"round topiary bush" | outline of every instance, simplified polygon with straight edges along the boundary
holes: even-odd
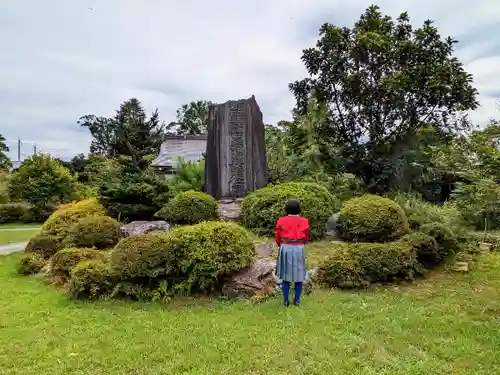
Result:
[[[111,274],[109,266],[100,260],[89,260],[80,262],[71,269],[71,277],[68,289],[69,295],[74,299],[83,299],[94,300],[106,296],[112,292],[115,282]]]
[[[381,242],[390,241],[398,238],[409,232],[409,226],[408,221],[403,210],[399,204],[390,199],[374,195],[364,195],[364,196],[353,198],[344,203],[341,209],[339,218],[338,227],[339,236],[344,240],[353,241]]]
[[[439,257],[438,244],[434,238],[424,233],[420,232],[416,232],[405,235],[400,240],[407,242],[415,250],[417,254],[418,260],[423,266],[427,267],[431,267],[439,263]]]
[[[324,259],[319,266],[318,281],[332,287],[347,288],[364,288],[373,283],[391,281],[398,279],[412,280],[421,273],[421,268],[418,262],[416,252],[405,240],[386,243],[361,243],[337,244],[332,254]]]
[[[66,244],[71,247],[79,247],[103,249],[113,247],[120,240],[120,223],[114,219],[108,216],[94,216],[92,217],[83,218],[70,228],[66,240]]]
[[[420,232],[428,235],[432,237],[436,240],[438,247],[438,255],[439,261],[443,260],[450,255],[455,253],[459,246],[458,240],[453,231],[442,224],[438,223],[431,223],[429,224],[425,224],[420,227]]]
[[[178,224],[185,225],[196,224],[203,221],[208,221],[217,219],[217,202],[212,196],[198,191],[192,190],[180,193],[174,196],[161,210],[157,212],[155,216],[161,217],[171,224]]]
[[[30,240],[25,248],[25,252],[30,253],[34,253],[47,260],[64,247],[62,238],[58,236],[51,235],[39,234]]]
[[[174,252],[174,248],[171,243],[167,234],[161,236],[158,234],[149,233],[146,234],[122,238],[110,253],[109,258],[110,267],[112,274],[117,276],[121,280],[128,280],[138,278],[150,278],[167,277],[178,273],[178,264],[177,260],[181,258],[179,253]]]
[[[99,260],[104,261],[106,257],[106,252],[101,251],[92,249],[80,248],[66,248],[56,253],[51,259],[51,273],[56,276],[70,277],[71,269],[75,266],[80,262],[86,260]]]
[[[305,182],[290,182],[277,185],[271,185],[256,191],[246,196],[243,201],[241,213],[243,222],[246,227],[255,231],[261,235],[273,235],[277,219],[281,216],[285,214],[284,210],[286,202],[293,197],[301,201],[302,215],[309,219],[311,230],[311,239],[318,239],[324,236],[325,232],[325,224],[330,216],[335,212],[338,205],[336,198],[330,194],[326,188],[318,184]]]
[[[68,236],[69,228],[75,224],[80,220],[87,217],[98,216],[105,216],[105,208],[100,204],[96,198],[90,198],[84,200],[63,205],[58,208],[47,220],[42,227],[42,233],[64,237]]]
[[[20,262],[18,266],[18,273],[21,275],[30,275],[39,273],[45,265],[47,261],[39,255],[35,253],[30,253],[24,255]]]
[[[217,291],[226,276],[249,266],[255,257],[255,250],[251,233],[236,223],[230,222],[213,222],[203,222],[196,225],[176,228],[167,234],[176,254],[181,254],[184,273],[184,282],[179,286],[184,292],[191,293]]]

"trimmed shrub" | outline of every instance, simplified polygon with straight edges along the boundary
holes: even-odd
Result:
[[[367,288],[371,283],[391,281],[398,279],[412,280],[421,273],[421,269],[417,259],[416,251],[407,242],[401,241],[386,243],[363,243],[341,244],[336,245],[333,254],[323,260],[319,267],[318,280],[332,287],[347,288]]]
[[[110,294],[114,288],[115,284],[110,272],[109,266],[100,260],[89,260],[80,262],[71,269],[71,276],[68,289],[71,298],[76,299],[84,299],[93,300],[101,298]]]
[[[47,260],[64,247],[63,242],[61,237],[50,235],[39,234],[30,240],[25,249],[25,252],[30,253],[34,253]]]
[[[432,237],[436,240],[438,247],[438,260],[441,261],[450,255],[454,254],[458,250],[459,244],[457,238],[453,232],[448,228],[442,224],[438,223],[429,223],[421,226],[420,231]]]
[[[110,253],[109,258],[110,267],[113,274],[121,280],[140,278],[148,278],[167,277],[175,274],[178,268],[177,261],[181,254],[175,253],[172,245],[167,236],[161,236],[157,234],[150,233],[146,234],[122,238],[116,246]]]
[[[5,204],[0,204],[0,224],[9,223],[28,223],[33,221],[33,217],[31,213],[31,205],[24,203],[9,203]]]
[[[178,227],[167,233],[155,234],[148,234],[124,238],[117,245],[110,255],[109,261],[112,274],[117,276],[121,281],[132,282],[133,288],[129,285],[127,294],[133,294],[135,290],[145,296],[148,289],[160,288],[167,289],[171,293],[178,292],[188,294],[217,291],[225,277],[250,265],[255,255],[251,234],[244,228],[232,222],[207,221],[191,226]]]
[[[416,232],[414,233],[408,234],[402,237],[401,240],[407,242],[416,251],[418,260],[423,266],[427,267],[431,267],[439,263],[440,257],[439,258],[438,244],[434,238],[424,233],[420,232]]]
[[[273,235],[277,219],[281,216],[285,214],[285,205],[288,200],[292,198],[299,199],[301,203],[302,215],[308,218],[310,223],[312,239],[318,239],[324,236],[325,232],[325,224],[330,216],[334,213],[338,204],[336,198],[330,194],[326,188],[318,184],[305,182],[290,182],[277,185],[271,185],[256,191],[246,196],[243,201],[241,213],[243,222],[246,227],[255,231],[261,235]]]
[[[403,210],[397,203],[390,199],[374,195],[365,195],[348,200],[341,208],[338,227],[339,231],[339,236],[343,239],[352,241],[383,242],[393,240],[398,238],[409,232],[409,227],[407,218]]]
[[[120,240],[120,223],[114,219],[108,216],[96,216],[84,218],[79,221],[69,229],[68,237],[66,239],[66,244],[71,247],[95,248],[100,249],[104,249],[112,247]]]
[[[42,227],[42,233],[64,237],[68,236],[69,228],[80,220],[84,218],[96,216],[104,216],[105,212],[104,207],[98,202],[96,198],[90,198],[88,199],[63,205],[58,208],[47,220]]]
[[[76,266],[80,262],[86,260],[99,260],[103,261],[106,257],[107,253],[102,251],[92,249],[78,248],[66,248],[56,253],[51,259],[51,271],[53,275],[58,276],[62,276],[69,277],[72,268]]]
[[[192,190],[180,193],[174,196],[161,210],[157,212],[155,216],[162,217],[168,222],[174,224],[179,224],[183,225],[196,224],[203,221],[208,221],[217,219],[217,202],[212,196],[198,191]]]
[[[46,263],[46,260],[42,258],[42,257],[35,253],[28,254],[24,254],[22,258],[18,267],[18,273],[22,275],[30,275],[39,273],[42,270]]]

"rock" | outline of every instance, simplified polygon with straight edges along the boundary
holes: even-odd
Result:
[[[241,296],[254,299],[257,296],[271,295],[280,292],[280,287],[275,273],[276,261],[268,259],[258,259],[253,262],[251,266],[236,273],[224,284],[222,291],[223,295],[232,298]],[[317,267],[307,271],[307,275],[304,284],[303,294],[308,294],[311,290],[312,281],[318,272]]]
[[[164,221],[135,221],[125,225],[122,225],[121,230],[122,236],[126,237],[144,234],[152,232],[168,232],[171,228],[170,224]]]
[[[241,296],[248,297],[252,297],[258,294],[266,294],[276,292],[277,288],[277,280],[275,274],[276,260],[258,259],[253,262],[251,266],[236,273],[224,285],[222,291],[223,295],[233,298]]]
[[[258,257],[270,257],[274,255],[274,248],[273,244],[267,243],[258,243],[260,244],[255,244],[255,249]]]
[[[453,265],[452,270],[452,271],[457,272],[468,272],[469,269],[468,262],[457,262]]]
[[[337,213],[333,215],[327,220],[327,221],[325,225],[326,233],[329,236],[333,236],[334,238],[337,234],[337,225],[339,220],[340,214],[341,213]]]
[[[221,220],[236,221],[240,221],[241,210],[241,206],[242,198],[233,199],[227,198],[219,200],[218,211],[218,215]]]

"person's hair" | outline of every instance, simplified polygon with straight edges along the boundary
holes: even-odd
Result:
[[[301,205],[299,200],[295,199],[291,199],[286,203],[285,210],[286,214],[289,215],[300,215],[301,211]]]

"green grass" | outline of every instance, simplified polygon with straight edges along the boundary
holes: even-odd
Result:
[[[468,274],[436,273],[429,278],[409,286],[378,288],[359,293],[318,291],[304,298],[301,308],[282,308],[279,298],[255,305],[243,302],[206,301],[197,303],[186,301],[166,305],[112,302],[90,304],[70,301],[62,291],[45,284],[39,278],[16,276],[14,270],[20,254],[0,258],[0,359],[2,375],[104,374],[102,375],[206,374],[256,375],[261,374],[319,374],[399,374],[497,374],[500,358],[500,333],[498,327],[500,319],[500,253],[484,254]]]
[[[0,230],[0,245],[3,245],[15,243],[24,242],[35,236],[40,230],[26,230],[14,231],[8,230],[4,231]]]

